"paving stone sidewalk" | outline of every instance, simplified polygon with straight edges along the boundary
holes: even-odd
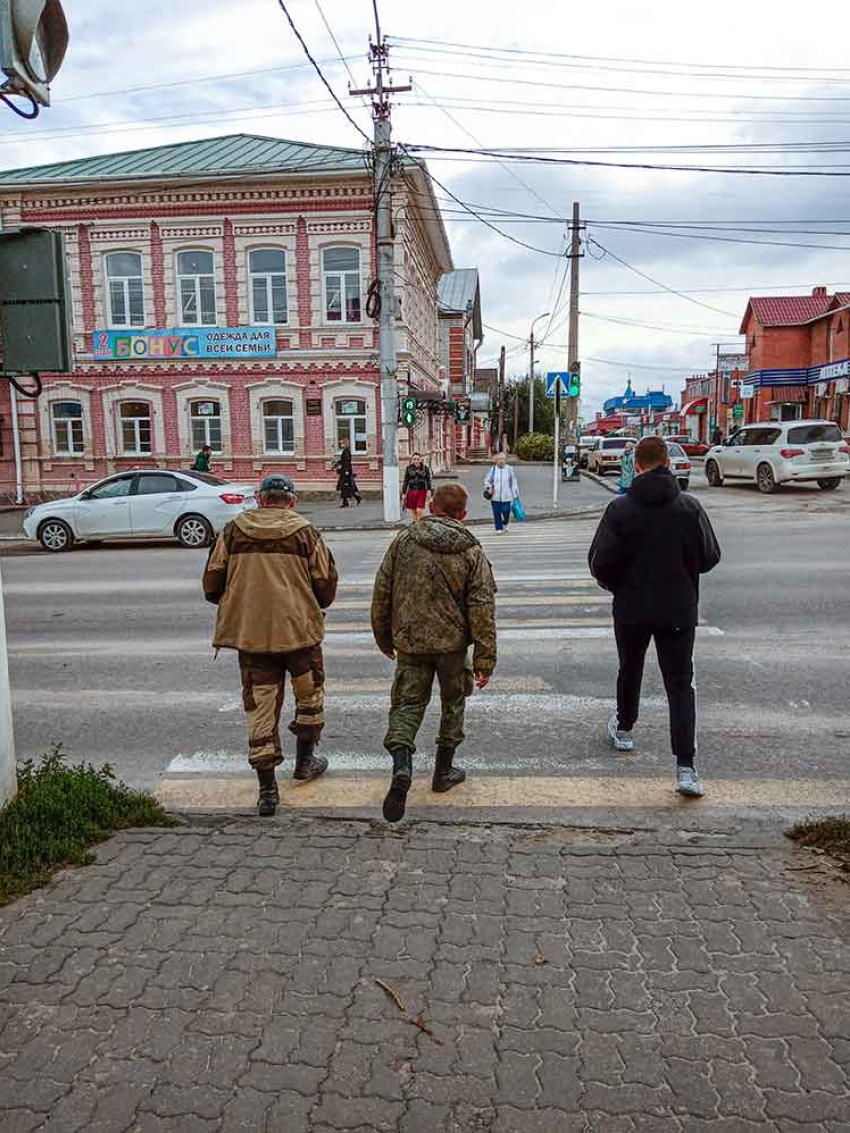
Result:
[[[850,1126],[850,945],[837,922],[809,899],[792,846],[745,844],[714,849],[685,840],[504,826],[416,824],[396,832],[365,822],[290,817],[270,823],[241,819],[165,832],[126,832],[101,848],[94,867],[65,872],[52,886],[0,912],[0,1131],[124,1133],[374,1133],[678,1133],[847,1133]],[[403,1014],[377,980],[395,990],[407,1012]]]

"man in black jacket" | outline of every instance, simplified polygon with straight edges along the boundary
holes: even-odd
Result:
[[[643,438],[635,453],[636,478],[627,494],[609,503],[589,552],[590,571],[603,588],[612,592],[615,635],[618,649],[617,713],[609,720],[608,733],[617,751],[634,751],[633,728],[637,721],[645,654],[653,638],[669,704],[672,749],[677,763],[676,789],[680,794],[697,797],[705,794],[693,763],[696,753],[696,702],[693,675],[693,651],[698,618],[699,576],[713,569],[721,560],[720,548],[708,517],[695,499],[681,492],[671,470],[666,442],[660,437]]]

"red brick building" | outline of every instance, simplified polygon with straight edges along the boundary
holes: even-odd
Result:
[[[39,224],[64,234],[70,284],[74,362],[73,373],[44,375],[45,391],[37,401],[18,400],[24,492],[28,497],[68,491],[130,466],[187,467],[203,442],[213,445],[213,468],[229,478],[255,480],[270,469],[283,470],[308,489],[328,490],[336,483],[331,466],[342,437],[349,438],[362,487],[380,486],[381,422],[377,327],[366,311],[367,295],[376,270],[372,182],[361,151],[238,135],[0,173],[0,222],[5,229]],[[438,396],[441,382],[437,294],[439,281],[453,266],[446,234],[427,174],[416,164],[394,186],[399,380]],[[410,440],[439,469],[450,459],[451,425],[425,415]],[[0,493],[7,498],[16,490],[8,382],[0,385]]]
[[[741,334],[746,336],[750,369],[742,381],[752,387],[753,396],[744,402],[746,422],[770,419],[822,418],[835,421],[845,432],[850,432],[850,293],[828,294],[825,287],[817,287],[807,296],[750,298],[741,326]]]

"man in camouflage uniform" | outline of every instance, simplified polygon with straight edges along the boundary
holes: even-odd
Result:
[[[338,579],[334,560],[320,533],[293,510],[297,502],[294,486],[287,476],[276,474],[265,477],[258,496],[259,509],[244,512],[224,528],[210,555],[203,580],[206,599],[219,606],[213,646],[239,650],[244,708],[248,717],[249,761],[259,775],[258,814],[273,816],[280,800],[274,769],[283,761],[279,728],[286,674],[290,675],[296,708],[289,730],[297,736],[295,780],[311,780],[327,771],[328,761],[313,754],[324,725],[324,674],[322,646],[325,630],[323,610],[334,602]]]
[[[412,757],[415,751],[416,737],[431,697],[435,674],[439,680],[442,708],[432,788],[437,793],[445,792],[465,780],[465,771],[452,765],[455,750],[462,742],[466,700],[476,687],[485,688],[496,665],[495,586],[490,566],[478,541],[464,525],[468,495],[460,484],[438,487],[431,502],[432,515],[405,529],[392,543],[377,574],[373,595],[371,617],[374,637],[383,654],[398,661],[391,697],[389,727],[383,744],[393,757],[393,777],[382,811],[389,822],[399,822],[405,812],[407,794],[412,782]],[[467,657],[470,643],[473,647],[472,664]]]

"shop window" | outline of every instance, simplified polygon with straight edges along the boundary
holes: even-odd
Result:
[[[368,450],[368,441],[366,427],[366,404],[364,400],[348,399],[340,399],[335,404],[336,429],[337,447],[341,447],[342,440],[348,440],[352,453],[366,454]]]
[[[251,295],[251,319],[254,324],[265,324],[282,325],[288,321],[285,265],[285,251],[278,249],[258,249],[250,253],[249,264]]]
[[[119,413],[121,429],[121,450],[124,455],[149,455],[152,450],[152,421],[150,404],[146,402],[126,401],[119,404]]]
[[[190,403],[190,414],[193,451],[197,451],[208,445],[216,453],[222,453],[222,431],[220,402],[216,400],[195,400]]]
[[[143,327],[145,322],[144,309],[144,295],[141,254],[133,252],[117,252],[106,255],[105,262],[108,288],[109,322],[112,328]]]
[[[331,248],[323,251],[323,266],[325,317],[327,322],[354,323],[361,323],[361,284],[360,251],[354,248]]]
[[[291,455],[295,452],[293,402],[288,400],[270,400],[263,403],[264,449],[266,454],[273,455]]]
[[[177,258],[177,277],[181,326],[215,325],[217,319],[213,253],[209,251],[192,250],[178,253]]]
[[[56,455],[65,456],[77,455],[84,452],[83,411],[81,403],[72,401],[53,402],[51,409],[54,451]]]

